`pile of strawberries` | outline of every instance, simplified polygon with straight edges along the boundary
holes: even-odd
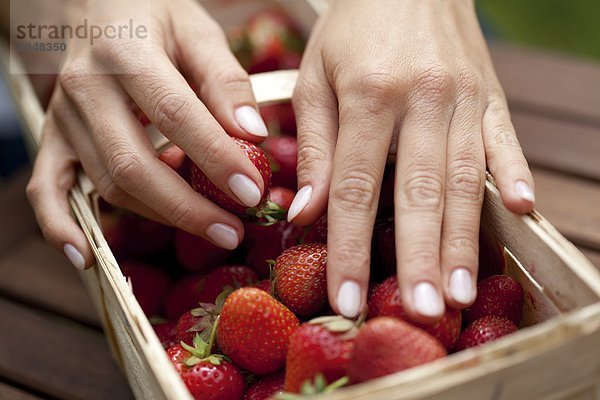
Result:
[[[243,219],[246,237],[238,250],[230,251],[219,248],[203,239],[103,204],[103,226],[106,237],[141,307],[153,324],[156,333],[174,366],[195,399],[207,400],[259,400],[273,398],[290,398],[330,391],[423,364],[446,356],[451,353],[492,341],[517,330],[522,318],[523,290],[517,281],[502,274],[503,261],[497,245],[484,240],[481,244],[480,277],[476,302],[463,312],[448,308],[439,322],[427,325],[411,321],[404,311],[395,274],[396,266],[393,213],[393,167],[384,176],[377,222],[373,233],[372,279],[367,308],[356,321],[333,315],[327,299],[327,220],[325,215],[310,227],[300,227],[285,221],[296,187],[297,144],[293,112],[287,104],[262,109],[271,136],[259,146],[243,140],[232,138],[259,170],[265,185],[265,195],[258,207],[247,209],[221,192],[177,146],[170,147],[158,157],[180,174],[199,193]],[[253,72],[297,66],[302,48],[297,32],[282,13],[269,11],[256,16],[232,39],[233,46],[248,69]]]

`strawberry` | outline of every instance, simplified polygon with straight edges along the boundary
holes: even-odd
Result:
[[[410,368],[444,357],[447,353],[443,345],[435,338],[426,332],[402,320],[388,317],[379,317],[366,322],[360,329],[355,339],[354,353],[348,365],[347,372],[351,382],[358,383]]]
[[[172,286],[165,296],[164,305],[165,316],[170,320],[176,321],[187,311],[197,306],[198,304],[198,299],[204,287],[205,277],[200,275],[193,275],[181,279]]]
[[[327,225],[327,215],[324,215],[318,219],[313,224],[309,226],[304,239],[303,243],[309,244],[314,243],[318,243],[327,244],[327,232],[328,234]]]
[[[370,293],[368,300],[368,318],[383,317],[394,317],[405,321],[424,330],[439,340],[448,351],[452,349],[460,334],[461,326],[461,315],[460,311],[447,307],[445,312],[440,320],[432,324],[425,324],[411,321],[407,316],[404,310],[402,303],[401,296],[396,277],[392,276],[375,286],[374,286]]]
[[[289,188],[278,186],[273,186],[270,191],[269,196],[269,201],[270,201],[276,204],[281,208],[287,212],[288,211],[295,196],[295,192]]]
[[[289,135],[295,137],[297,133],[295,114],[291,103],[283,103],[279,104],[274,104],[260,107],[260,113],[271,134]]]
[[[128,261],[121,263],[121,270],[124,276],[130,280],[133,289],[133,293],[145,314],[150,317],[162,313],[163,300],[171,285],[170,279],[166,272],[159,268],[139,262]]]
[[[481,281],[495,275],[502,275],[504,270],[505,263],[504,256],[503,247],[494,236],[485,226],[482,226],[479,234],[479,266],[477,280]]]
[[[284,372],[279,372],[263,377],[247,389],[242,400],[266,400],[270,399],[275,395],[283,392],[284,380]]]
[[[223,353],[232,359],[235,364],[253,373],[259,375],[265,375],[276,371],[284,365],[289,343],[291,336],[299,324],[297,317],[288,309],[263,290],[255,288],[242,288],[235,291],[227,297],[221,313],[217,331],[217,341]]]
[[[191,310],[182,315],[178,321],[176,327],[177,343],[183,342],[189,345],[193,344],[194,337],[198,334],[200,334],[202,338],[206,340],[206,336],[201,335],[206,332],[210,332],[210,329],[214,323],[218,314],[217,307],[213,304],[205,303],[201,303],[199,307]]]
[[[457,342],[456,342],[454,350],[459,351],[493,341],[501,337],[505,336],[518,330],[518,327],[511,321],[505,318],[493,316],[485,316],[470,324],[461,334]]]
[[[210,355],[210,349],[212,345],[203,341],[197,337],[194,341],[194,347],[184,344],[173,346],[167,350],[167,354],[194,399],[201,400],[241,400],[243,395],[245,382],[243,377],[238,368],[223,357],[218,355]]]
[[[277,259],[273,271],[273,278],[275,293],[278,299],[299,317],[310,317],[323,310],[327,303],[326,263],[327,259],[327,246],[322,244],[303,244],[286,249]]]
[[[206,278],[203,290],[198,295],[197,301],[203,303],[214,303],[219,295],[224,291],[230,289],[235,289],[247,286],[253,286],[259,279],[257,273],[250,268],[244,265],[226,265],[215,269],[208,274]]]
[[[394,219],[383,221],[376,226],[373,233],[373,266],[374,264],[373,273],[374,279],[384,279],[393,275],[396,276],[396,252]]]
[[[247,214],[255,217],[255,223],[264,226],[269,226],[281,221],[285,221],[287,216],[287,212],[295,196],[295,192],[287,188],[277,186],[271,188],[268,199],[256,209],[252,208],[247,210]]]
[[[165,350],[177,344],[178,342],[176,336],[177,336],[176,323],[171,321],[167,321],[152,325],[155,332],[162,345]]]
[[[313,380],[318,374],[322,374],[327,383],[331,383],[346,375],[346,370],[354,349],[354,337],[357,331],[355,322],[338,316],[319,317],[307,323],[302,324],[292,335],[286,360],[286,371],[284,388],[286,392],[299,393],[304,382]]]
[[[269,279],[266,279],[262,280],[253,287],[255,287],[265,291],[270,294],[272,294],[272,290],[271,286],[272,286],[271,282]]]
[[[153,256],[166,250],[171,246],[174,234],[173,228],[166,226],[154,221],[149,220],[132,213],[124,213],[118,220],[118,224],[112,227],[110,235],[118,240],[117,245],[121,255],[129,255],[137,257],[146,257]]]
[[[195,163],[192,163],[191,178],[191,184],[194,189],[205,197],[226,210],[243,217],[246,215],[247,207],[238,203],[223,192],[205,175]],[[254,144],[238,138],[231,138],[242,149],[245,154],[252,162],[259,172],[263,180],[264,186],[263,198],[261,202],[265,199],[269,192],[271,181],[271,170],[267,156],[262,150]]]
[[[175,234],[175,249],[177,258],[180,264],[186,269],[190,271],[201,272],[205,272],[210,268],[225,262],[232,252],[216,246],[210,242],[200,237],[191,234],[185,231],[178,229]]]
[[[477,284],[477,297],[474,303],[462,312],[466,323],[471,323],[480,318],[486,316],[494,316],[506,318],[512,321],[515,325],[519,326],[522,318],[522,311],[524,300],[524,294],[522,286],[514,279],[505,275],[494,275],[482,281]]]
[[[296,173],[298,146],[296,138],[288,136],[270,136],[263,142],[262,147],[267,153],[271,162],[271,166],[273,173],[272,181],[273,185],[282,186],[294,190],[297,188],[297,177]]]

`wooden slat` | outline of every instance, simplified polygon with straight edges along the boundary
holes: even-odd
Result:
[[[3,321],[0,331],[0,376],[54,397],[69,400],[81,400],[130,399],[132,396],[128,386],[111,356],[106,343],[101,333],[76,323],[17,304],[0,298],[0,321]]]
[[[4,293],[20,300],[80,321],[97,326],[101,325],[96,312],[76,270],[63,256],[46,244],[38,232],[33,232],[21,241],[10,253],[6,253],[0,257],[0,293]]]
[[[532,168],[536,186],[536,208],[562,233],[575,243],[584,245],[590,248],[600,250],[600,184],[559,173]]]
[[[511,113],[513,122],[526,157],[531,165],[541,166],[590,178],[600,181],[600,127],[576,123],[522,112],[523,111],[516,110]]]
[[[580,249],[582,252],[592,263],[594,265],[600,270],[600,251],[598,251],[587,249],[583,248],[585,249]]]
[[[13,246],[25,235],[37,228],[37,224],[25,195],[25,187],[30,175],[30,169],[24,169],[18,173],[3,185],[0,194],[0,218],[2,229],[0,229],[0,255]]]
[[[600,127],[600,63],[562,55],[539,51],[531,48],[518,48],[514,46],[500,43],[491,43],[490,48],[495,67],[510,103],[516,108],[523,108],[569,119],[585,121]]]
[[[40,398],[31,394],[18,389],[7,385],[0,382],[0,399],[5,400],[40,400]]]

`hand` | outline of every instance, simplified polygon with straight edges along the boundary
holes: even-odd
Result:
[[[152,3],[151,11],[134,9],[137,3],[147,6],[147,2],[124,2],[117,0],[106,0],[74,13],[80,21],[84,18],[114,25],[141,12],[151,12],[152,25],[146,38],[98,39],[93,45],[79,42],[69,46],[46,116],[41,146],[27,192],[44,235],[53,246],[64,252],[79,269],[92,265],[93,257],[82,232],[70,216],[67,193],[74,183],[76,166],[79,162],[103,198],[112,204],[130,209],[140,214],[178,227],[228,249],[236,248],[243,238],[243,226],[240,220],[193,191],[183,179],[158,159],[142,126],[132,111],[132,104],[142,110],[162,133],[184,150],[215,184],[234,199],[247,206],[255,206],[264,192],[264,183],[258,171],[228,134],[256,142],[267,136],[267,130],[258,113],[248,76],[230,52],[225,36],[216,23],[192,0],[157,0]],[[196,85],[198,96],[190,87],[184,76]]]
[[[476,294],[479,222],[484,192],[486,165],[494,176],[506,207],[517,213],[530,212],[534,204],[533,181],[512,126],[505,98],[496,76],[476,17],[473,2],[461,0],[375,1],[342,0],[334,2],[315,27],[301,66],[300,76],[293,100],[298,122],[299,157],[298,166],[299,191],[290,209],[290,220],[306,225],[328,210],[328,293],[333,309],[348,317],[355,317],[365,305],[369,274],[371,239],[387,152],[396,153],[395,217],[398,278],[404,307],[409,316],[421,322],[433,321],[443,315],[445,304],[461,309],[472,303]]]

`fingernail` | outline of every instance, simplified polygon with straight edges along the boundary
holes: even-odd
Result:
[[[249,207],[253,207],[257,205],[260,201],[262,196],[260,190],[253,180],[246,176],[242,174],[233,174],[229,179],[228,183],[231,190],[240,201],[244,204]]]
[[[63,248],[64,253],[69,260],[78,270],[83,271],[85,268],[85,261],[82,255],[73,245],[69,244],[65,244]]]
[[[337,301],[337,305],[340,312],[344,317],[350,318],[354,318],[359,313],[360,301],[360,288],[358,284],[353,281],[345,281],[340,287],[338,292]]]
[[[525,182],[521,180],[520,180],[515,183],[515,189],[518,196],[527,201],[532,203],[535,201],[535,197],[533,191],[529,185]]]
[[[287,221],[290,222],[306,207],[310,200],[312,195],[312,186],[308,185],[300,189],[295,196],[293,201],[289,208],[287,217]]]
[[[415,308],[418,313],[424,316],[433,317],[441,316],[444,311],[444,304],[443,304],[440,296],[434,286],[427,282],[420,283],[414,288],[413,297]]]
[[[223,248],[228,250],[232,250],[238,247],[239,242],[239,238],[235,229],[230,226],[220,223],[216,223],[209,226],[206,231],[207,236],[211,238],[214,243]]]
[[[235,117],[239,125],[247,132],[253,135],[261,137],[267,137],[268,133],[267,128],[262,118],[255,108],[248,106],[243,106],[236,109],[235,113]]]
[[[450,293],[456,302],[463,304],[470,304],[473,299],[473,292],[471,274],[467,269],[463,268],[458,268],[451,273],[450,280]]]

